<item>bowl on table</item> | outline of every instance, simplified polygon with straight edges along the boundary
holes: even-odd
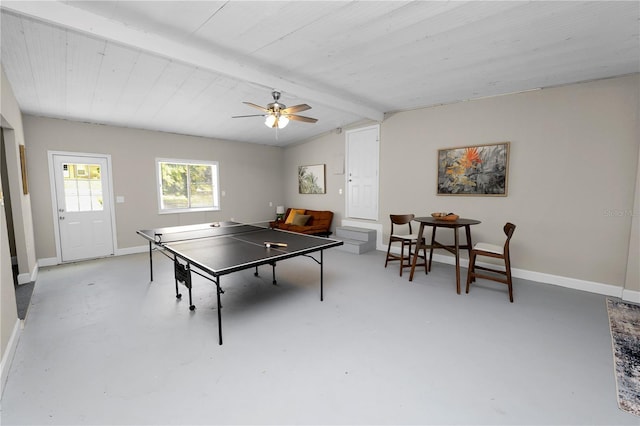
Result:
[[[458,220],[459,216],[453,213],[441,212],[435,212],[431,214],[435,219],[440,220],[449,221],[453,221]]]

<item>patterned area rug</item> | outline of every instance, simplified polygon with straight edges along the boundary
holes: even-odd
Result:
[[[617,387],[619,408],[640,417],[640,306],[607,298],[607,307],[611,332],[614,358],[614,364]]]

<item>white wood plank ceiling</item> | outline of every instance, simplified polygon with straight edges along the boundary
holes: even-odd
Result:
[[[640,1],[506,1],[502,2],[382,1],[11,1],[1,0],[1,62],[22,110],[28,114],[280,146],[303,141],[329,131],[365,120],[383,121],[385,113],[640,72]],[[278,131],[266,127],[261,117],[235,119],[231,116],[260,113],[241,101],[265,105],[271,101],[271,89],[281,90],[285,105],[307,103],[313,108],[301,114],[319,119],[316,124],[293,122]]]

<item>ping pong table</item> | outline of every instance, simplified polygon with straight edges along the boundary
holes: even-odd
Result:
[[[221,276],[247,269],[255,268],[254,276],[258,276],[258,266],[271,264],[273,273],[273,285],[277,284],[275,273],[276,262],[299,256],[304,256],[310,258],[320,265],[320,300],[323,301],[323,250],[342,245],[343,241],[273,229],[253,224],[242,224],[234,222],[217,222],[204,224],[169,227],[136,231],[149,242],[150,281],[153,281],[153,252],[158,251],[173,261],[176,293],[176,298],[180,299],[179,282],[188,289],[190,310],[194,310],[191,291],[192,285],[192,272],[214,283],[216,287],[217,299],[219,345],[222,345],[221,295],[224,291],[221,286]],[[320,261],[310,254],[319,252]]]

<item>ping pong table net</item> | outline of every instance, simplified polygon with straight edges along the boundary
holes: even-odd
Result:
[[[156,244],[195,240],[201,239],[222,237],[250,233],[264,230],[269,228],[268,222],[248,223],[226,222],[214,222],[209,224],[191,225],[169,228],[160,229],[154,232],[154,240]]]

